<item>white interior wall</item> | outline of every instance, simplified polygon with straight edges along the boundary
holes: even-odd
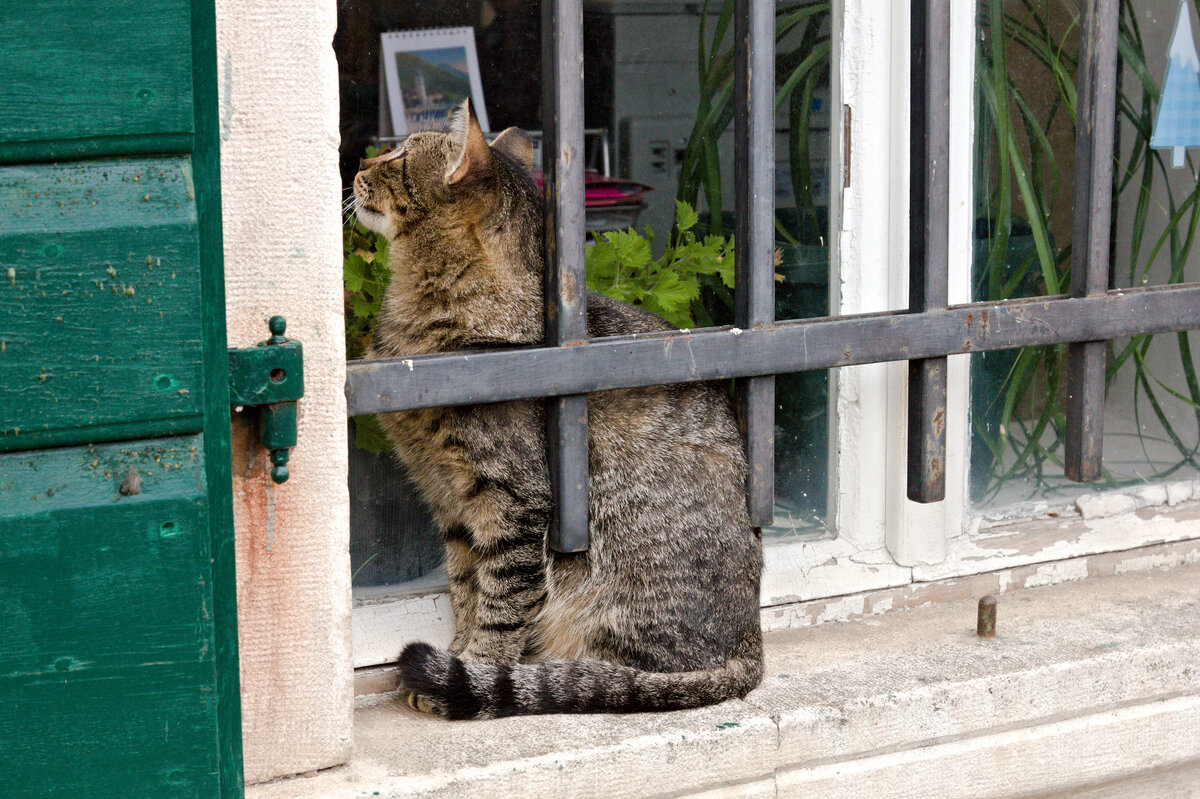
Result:
[[[287,317],[287,335],[304,343],[305,395],[299,404],[298,445],[292,450],[289,481],[276,487],[268,477],[269,463],[258,443],[252,413],[236,414],[233,426],[234,490],[245,777],[249,783],[345,762],[351,746],[352,689],[342,289],[337,66],[331,44],[337,22],[334,2],[216,0],[220,97],[223,223],[229,346],[247,347],[267,338],[266,320],[275,313]]]

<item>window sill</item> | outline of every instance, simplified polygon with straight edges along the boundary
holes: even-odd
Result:
[[[1127,562],[1141,548],[1200,540],[1200,481],[1193,490],[1189,482],[1186,498],[1178,490],[1170,503],[1154,494],[1115,492],[1089,498],[1083,507],[1093,508],[1101,499],[1112,514],[1081,514],[1075,508],[1050,510],[1035,518],[975,519],[971,533],[952,538],[942,564],[901,568],[893,563],[885,550],[858,551],[848,540],[833,538],[772,544],[766,548],[762,596],[763,629],[775,631],[830,620],[840,620],[971,594],[1005,590],[1008,585],[1032,587],[1135,569]],[[445,646],[452,637],[452,617],[442,569],[424,578],[397,586],[356,590],[353,614],[354,666],[359,669],[391,664],[406,643],[419,639]],[[1143,568],[1171,563],[1151,560]],[[1184,551],[1171,553],[1171,557],[1183,557]]]
[[[355,717],[356,753],[348,766],[248,788],[247,799],[302,799],[306,797],[627,796],[685,796],[718,789],[721,796],[1017,796],[1052,794],[1124,779],[1136,780],[1143,795],[1163,795],[1156,788],[1197,777],[1200,767],[1200,739],[1194,732],[1200,709],[1200,631],[1193,622],[1200,610],[1200,564],[1007,592],[1000,599],[997,639],[975,638],[975,599],[961,599],[857,621],[769,634],[766,681],[746,699],[696,711],[620,716],[558,716],[450,723],[412,713],[387,694],[361,698]]]

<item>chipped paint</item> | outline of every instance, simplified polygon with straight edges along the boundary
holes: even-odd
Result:
[[[1029,588],[1083,579],[1089,576],[1087,558],[1081,558],[1037,566],[1034,573],[1025,578],[1023,587]]]
[[[1045,563],[905,585],[830,599],[818,599],[761,609],[761,618],[764,632],[801,628],[828,622],[845,622],[899,610],[911,609],[935,603],[953,601],[974,601],[986,594],[1002,595],[1011,592],[1091,578],[1174,567],[1200,563],[1200,539],[1154,545],[1126,552],[1108,552],[1051,563]]]

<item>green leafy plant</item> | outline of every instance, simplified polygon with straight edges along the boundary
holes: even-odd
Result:
[[[350,360],[362,358],[372,335],[391,273],[388,266],[388,243],[386,237],[368,230],[352,217],[343,228],[343,266],[346,357]],[[361,416],[354,418],[355,446],[370,452],[381,453],[390,451],[390,446],[375,416]]]
[[[984,251],[977,258],[975,298],[988,300],[1061,293],[1070,285],[1070,230],[1054,230],[1063,224],[1059,204],[1069,205],[1069,146],[1047,134],[1057,126],[1073,134],[1076,109],[1078,7],[1023,0],[980,0],[978,21],[981,37],[977,66],[980,117],[977,131],[978,240]],[[1160,88],[1145,62],[1143,41],[1133,1],[1122,0],[1118,46],[1124,71],[1136,79],[1136,91],[1118,79],[1118,112],[1122,143],[1114,163],[1113,231],[1132,208],[1132,223],[1112,251],[1128,261],[1125,273],[1112,275],[1114,285],[1141,286],[1153,282],[1182,283],[1200,222],[1200,189],[1193,179],[1185,189],[1172,182],[1162,154],[1149,148]],[[975,468],[984,472],[973,493],[978,501],[991,499],[1010,481],[1023,480],[1035,495],[1060,483],[1065,422],[1066,347],[1055,346],[983,355],[985,391],[974,392]],[[1144,335],[1109,344],[1108,383],[1127,371],[1133,383],[1133,413],[1140,431],[1145,413],[1154,416],[1166,436],[1153,442],[1174,448],[1177,457],[1167,462],[1149,452],[1150,435],[1136,434],[1144,459],[1135,481],[1166,478],[1184,467],[1200,468],[1199,441],[1186,441],[1170,411],[1171,402],[1200,421],[1200,391],[1187,333],[1175,334],[1183,385],[1174,388],[1146,356],[1156,336]],[[1036,102],[1028,93],[1047,86],[1053,89],[1050,101]],[[1110,486],[1132,481],[1106,470],[1102,481]],[[1046,399],[1038,405],[1024,399],[1032,394]]]
[[[356,220],[351,220],[343,230],[343,269],[345,316],[346,354],[348,359],[362,358],[369,342],[391,273],[388,267],[388,244],[386,237],[367,230]]]
[[[699,217],[687,203],[677,202],[677,226],[670,245],[658,259],[652,257],[653,232],[647,227],[644,235],[632,230],[604,233],[587,250],[587,288],[609,296],[648,309],[680,328],[695,327],[694,310],[705,313],[698,301],[702,286],[720,285],[726,298],[733,286],[733,239],[713,234],[698,239],[694,231]],[[363,228],[356,220],[349,220],[343,231],[343,265],[346,359],[362,359],[374,329],[390,276],[386,238]],[[391,449],[374,416],[355,418],[355,445],[376,454]]]
[[[670,244],[658,259],[652,256],[654,233],[647,227],[644,235],[632,230],[602,233],[587,251],[587,287],[604,295],[645,308],[659,315],[678,328],[696,327],[694,312],[705,313],[699,302],[703,286],[721,286],[726,294],[733,287],[734,265],[733,240],[714,233],[698,239],[694,231],[699,217],[689,203],[677,200],[675,228]]]

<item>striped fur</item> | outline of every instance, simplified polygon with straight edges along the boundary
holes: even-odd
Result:
[[[725,664],[714,668],[683,672],[652,672],[597,659],[558,660],[526,664],[501,665],[466,663],[454,655],[425,643],[408,644],[400,655],[401,682],[413,697],[419,697],[427,710],[455,720],[496,718],[531,714],[664,711],[686,709],[743,697],[759,684],[762,675],[761,640],[754,634]]]
[[[660,710],[699,706],[745,695],[761,678],[761,640],[757,610],[762,545],[748,521],[743,491],[747,465],[727,392],[717,384],[686,384],[599,392],[588,396],[591,548],[585,555],[557,555],[545,546],[552,505],[546,456],[544,403],[527,401],[413,411],[380,417],[396,451],[442,527],[456,632],[448,652],[413,643],[401,655],[402,686],[414,706],[452,718],[483,718],[528,713]],[[416,134],[399,151],[365,163],[354,184],[360,220],[390,237],[393,274],[370,352],[372,357],[539,343],[543,338],[541,198],[527,173],[528,150],[518,132],[508,132],[489,149],[468,109],[464,108],[453,134]],[[639,309],[589,293],[588,334],[600,336],[668,329],[662,320]]]

